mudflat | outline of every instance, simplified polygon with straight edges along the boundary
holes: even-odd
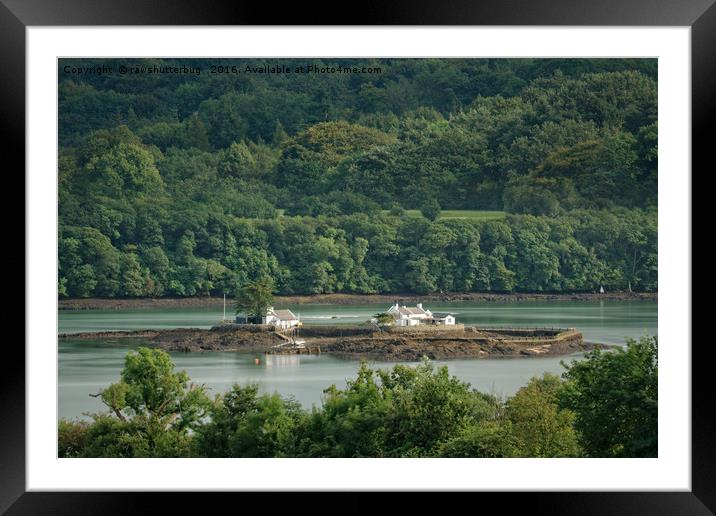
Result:
[[[59,338],[84,339],[135,339],[145,344],[169,351],[197,352],[206,351],[266,352],[273,353],[327,353],[350,358],[363,358],[380,361],[414,361],[426,356],[433,359],[520,357],[562,355],[610,346],[602,344],[584,342],[582,334],[574,329],[483,329],[472,327],[456,330],[433,331],[385,329],[380,330],[368,325],[351,327],[337,326],[304,327],[301,331],[302,348],[298,349],[286,344],[287,338],[262,326],[240,325],[223,325],[207,329],[185,328],[162,330],[116,331],[96,333],[61,334]]]

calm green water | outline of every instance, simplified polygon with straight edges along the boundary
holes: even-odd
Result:
[[[456,314],[458,322],[484,326],[521,326],[574,327],[583,332],[586,340],[605,343],[622,344],[625,337],[637,338],[646,333],[657,335],[657,303],[649,301],[631,302],[603,301],[599,302],[551,302],[485,303],[465,302],[424,304],[433,311],[449,311]],[[292,395],[307,407],[321,402],[322,390],[333,384],[344,386],[347,379],[354,378],[358,363],[326,355],[316,356],[262,356],[259,366],[254,363],[255,354],[220,352],[171,354],[178,369],[186,369],[194,382],[206,384],[212,394],[228,390],[232,383],[257,383],[262,392],[278,392],[283,395]],[[101,403],[88,395],[117,380],[128,348],[141,345],[141,341],[73,340],[59,340],[59,417],[76,417],[84,412],[103,409]],[[193,327],[207,328],[217,323],[223,316],[220,309],[186,309],[89,311],[59,313],[59,331],[64,333],[155,328]],[[581,355],[568,357],[456,360],[436,363],[447,365],[451,373],[470,383],[477,389],[505,396],[511,395],[531,378],[544,372],[561,373],[560,360],[577,358]],[[383,305],[288,305],[307,324],[357,324],[388,308]],[[383,368],[391,367],[391,363],[380,362],[374,365]]]

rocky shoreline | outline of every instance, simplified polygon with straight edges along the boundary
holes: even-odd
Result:
[[[360,295],[356,294],[325,294],[306,296],[275,296],[274,301],[277,305],[316,304],[360,304],[391,303],[396,300],[412,304],[422,301],[438,301],[442,302],[461,301],[509,302],[626,300],[642,301],[647,300],[657,300],[659,294],[655,292],[642,293],[628,292],[609,292],[604,294],[596,293],[456,293],[418,295],[413,293],[381,294]],[[222,307],[223,297],[189,297],[187,298],[134,298],[128,299],[104,298],[61,299],[57,302],[59,310],[108,310],[158,308],[191,308]]]
[[[581,333],[573,329],[555,330],[485,330],[469,327],[462,331],[450,330],[435,332],[412,331],[408,332],[378,332],[370,327],[324,327],[318,328],[305,328],[300,338],[305,339],[307,349],[315,352],[326,353],[348,358],[363,358],[380,361],[414,361],[426,356],[432,359],[519,357],[564,355],[597,348],[604,349],[608,345],[584,342]],[[258,353],[277,352],[277,346],[285,343],[285,339],[273,332],[257,327],[228,325],[205,329],[184,328],[165,330],[117,331],[96,333],[60,334],[60,339],[100,339],[111,341],[122,339],[130,339],[169,351],[191,352],[214,351],[253,352]]]

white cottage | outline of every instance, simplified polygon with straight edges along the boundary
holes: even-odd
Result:
[[[418,303],[416,307],[400,306],[397,302],[387,310],[387,313],[393,316],[395,326],[413,326],[427,323],[432,316],[432,313],[428,310],[423,309],[422,303]]]
[[[274,310],[273,307],[269,307],[266,312],[266,316],[262,318],[262,324],[272,325],[282,329],[287,329],[300,326],[301,324],[299,318],[290,310]]]
[[[443,313],[433,312],[433,318],[432,323],[438,325],[455,325],[455,318],[453,314],[447,313]]]
[[[452,314],[446,313],[434,313],[423,307],[422,303],[418,303],[415,307],[400,306],[396,301],[386,312],[393,317],[393,324],[397,326],[438,325],[455,325],[455,318]]]

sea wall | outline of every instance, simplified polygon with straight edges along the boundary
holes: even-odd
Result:
[[[438,334],[443,333],[450,334],[453,332],[464,332],[465,328],[465,324],[455,324],[453,325],[430,325],[408,326],[388,326],[383,328],[383,331],[390,333],[405,333],[409,334],[424,333]]]
[[[211,331],[229,333],[240,331],[250,333],[261,333],[274,331],[274,326],[262,324],[246,324],[227,323],[211,327]]]

